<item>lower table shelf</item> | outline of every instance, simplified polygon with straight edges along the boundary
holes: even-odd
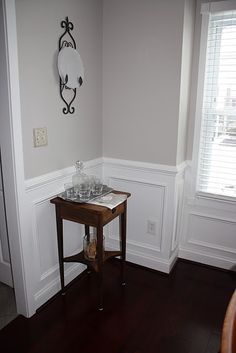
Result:
[[[83,263],[90,267],[92,267],[97,273],[98,271],[98,261],[97,259],[93,260],[89,260],[85,258],[84,253],[84,251],[82,251],[78,253],[71,256],[70,256],[63,258],[63,262],[78,262]],[[117,256],[121,256],[122,255],[121,251],[104,251],[103,259],[103,263],[107,261],[109,259]]]

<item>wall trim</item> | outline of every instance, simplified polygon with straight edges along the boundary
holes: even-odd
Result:
[[[230,248],[222,246],[216,246],[215,244],[207,242],[196,240],[190,238],[188,241],[188,244],[190,244],[202,247],[208,248],[212,250],[223,251],[227,253],[231,253],[236,255],[236,251]]]
[[[159,187],[164,189],[168,186],[167,183],[163,182],[151,182],[153,181],[147,182],[146,179],[136,178],[135,179],[130,177],[118,177],[110,176],[109,179],[126,181],[127,182],[135,183],[145,185],[151,185],[155,187]]]
[[[215,216],[205,213],[204,214],[199,212],[189,212],[189,215],[210,220],[211,221],[216,221],[224,223],[232,224],[236,224],[236,220],[232,218],[224,217]]]
[[[200,263],[205,264],[216,267],[228,270],[234,270],[235,272],[235,259],[232,259],[215,255],[216,254],[213,255],[208,252],[200,251],[194,249],[189,249],[181,245],[179,249],[178,257],[181,258]]]
[[[34,298],[36,304],[37,302],[37,308],[39,307],[60,291],[61,287],[60,286],[60,278],[58,273],[57,276],[38,291],[35,293]],[[85,265],[79,263],[75,263],[75,264],[69,266],[69,268],[65,269],[64,275],[65,277],[65,283],[66,285],[74,279],[86,269]],[[54,266],[53,268],[48,270],[48,272],[52,273],[59,272],[58,266]]]
[[[74,168],[72,167],[68,167],[66,168],[39,176],[29,179],[25,180],[25,186],[26,192],[29,192],[37,188],[44,187],[45,187],[45,185],[53,183],[63,179],[66,178],[74,173]]]
[[[49,173],[25,180],[25,186],[26,192],[29,192],[35,189],[39,188],[44,187],[49,184],[56,182],[61,181],[70,177],[75,173],[75,168],[74,166],[70,166],[63,169],[54,171]],[[85,162],[84,163],[85,172],[87,169],[94,168],[100,166],[102,167],[103,163],[103,159],[102,158],[98,158]]]
[[[85,170],[88,169],[100,166],[100,167],[104,167],[104,163],[107,166],[118,166],[122,168],[136,170],[148,171],[171,175],[173,176],[184,171],[187,165],[187,161],[183,162],[177,166],[173,166],[134,161],[125,160],[102,157],[85,162]],[[60,180],[66,179],[74,174],[75,170],[74,166],[71,166],[58,170],[25,180],[25,188],[27,192],[37,188],[43,187],[48,184],[56,182]],[[164,185],[160,183],[161,186],[165,186]]]
[[[186,161],[183,162],[176,166],[165,165],[159,164],[149,163],[145,162],[135,161],[126,160],[103,157],[103,160],[106,166],[111,167],[113,166],[127,169],[147,171],[156,172],[164,174],[175,175],[181,172],[185,169],[187,165]]]
[[[176,249],[175,251],[169,259],[165,259],[159,258],[156,256],[152,256],[148,255],[148,256],[140,252],[135,251],[127,250],[127,255],[126,257],[127,261],[135,263],[142,266],[162,272],[169,274],[171,270],[175,264],[178,258],[178,250]]]
[[[24,184],[23,142],[22,141],[21,116],[19,77],[17,42],[16,16],[15,7],[15,0],[3,0],[1,4],[3,11],[3,17],[6,53],[7,75],[6,89],[8,96],[8,113],[5,117],[5,124],[2,128],[4,132],[4,138],[1,142],[7,152],[3,155],[9,160],[5,162],[4,178],[6,209],[8,227],[9,245],[11,256],[11,265],[13,274],[17,311],[20,314],[27,316],[33,315],[33,290],[34,284],[31,277],[31,268],[27,267],[29,257],[27,237],[29,236],[28,228],[27,209],[27,201],[25,197]]]

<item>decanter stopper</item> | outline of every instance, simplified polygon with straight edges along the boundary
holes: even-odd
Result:
[[[82,171],[84,167],[84,163],[83,162],[78,160],[77,162],[76,160],[75,166],[77,171],[83,172]]]

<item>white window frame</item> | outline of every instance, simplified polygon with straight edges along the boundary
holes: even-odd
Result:
[[[208,27],[209,23],[210,13],[225,11],[236,10],[236,5],[235,0],[231,1],[224,1],[203,3],[201,6],[201,13],[202,17],[201,28],[200,47],[199,58],[198,70],[197,91],[196,103],[195,118],[194,132],[193,151],[193,156],[192,171],[193,173],[191,194],[198,198],[214,199],[236,203],[236,198],[230,196],[214,194],[203,192],[198,190],[198,176],[199,162],[200,152],[199,154],[200,146],[201,129],[202,119],[202,108],[203,104],[205,72],[206,60],[207,49]]]

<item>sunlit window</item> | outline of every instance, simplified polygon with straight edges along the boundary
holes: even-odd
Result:
[[[236,11],[216,13],[210,15],[208,31],[207,48],[202,115],[198,176],[198,191],[213,194],[236,197]]]

